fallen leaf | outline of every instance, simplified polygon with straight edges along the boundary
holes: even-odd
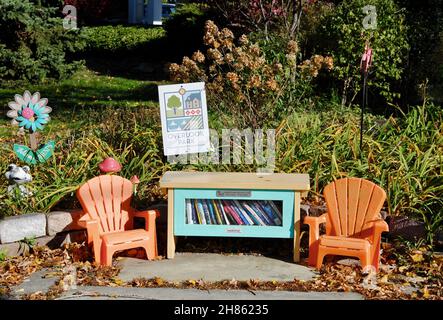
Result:
[[[431,296],[427,287],[426,285],[423,289],[423,298],[429,298]]]
[[[424,260],[423,255],[420,253],[415,253],[417,254],[411,255],[412,260],[415,262],[420,262]]]

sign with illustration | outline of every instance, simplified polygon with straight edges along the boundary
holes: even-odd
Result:
[[[191,153],[208,152],[210,147],[208,122],[207,117],[207,109],[204,82],[192,83],[158,86],[159,97],[162,126],[164,152],[165,156]]]

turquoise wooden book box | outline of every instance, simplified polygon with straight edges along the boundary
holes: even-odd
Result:
[[[175,242],[177,236],[202,236],[280,238],[294,238],[294,262],[299,262],[300,214],[300,199],[309,191],[309,176],[305,174],[296,174],[274,173],[270,174],[248,173],[192,172],[174,172],[168,171],[160,180],[160,187],[168,193],[168,219],[167,258],[173,258],[175,253]]]

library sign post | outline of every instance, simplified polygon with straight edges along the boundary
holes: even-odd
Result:
[[[164,155],[167,156],[192,153],[201,153],[210,151],[210,135],[208,126],[207,107],[204,81],[195,83],[189,83],[158,86],[160,109],[162,128]]]

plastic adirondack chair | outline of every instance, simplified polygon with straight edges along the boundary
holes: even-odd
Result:
[[[112,257],[115,252],[118,251],[141,247],[145,249],[149,261],[157,257],[156,218],[159,214],[157,210],[137,211],[130,206],[133,192],[133,184],[128,180],[119,176],[113,175],[101,175],[90,180],[80,187],[76,194],[83,208],[85,214],[80,220],[80,224],[86,227],[88,236],[88,245],[93,247],[94,255],[96,262],[103,265],[112,265]],[[145,219],[145,229],[133,229],[133,217],[141,217]]]
[[[380,211],[386,198],[386,194],[384,190],[375,184],[367,180],[358,178],[345,178],[333,182],[327,185],[324,190],[324,194],[328,212],[319,217],[306,216],[304,223],[309,225],[310,232],[309,241],[309,265],[321,268],[324,256],[329,255],[336,255],[358,257],[364,270],[372,265],[378,272],[379,265],[381,233],[389,230],[386,222],[380,218]],[[326,222],[326,235],[319,236],[319,225]]]

